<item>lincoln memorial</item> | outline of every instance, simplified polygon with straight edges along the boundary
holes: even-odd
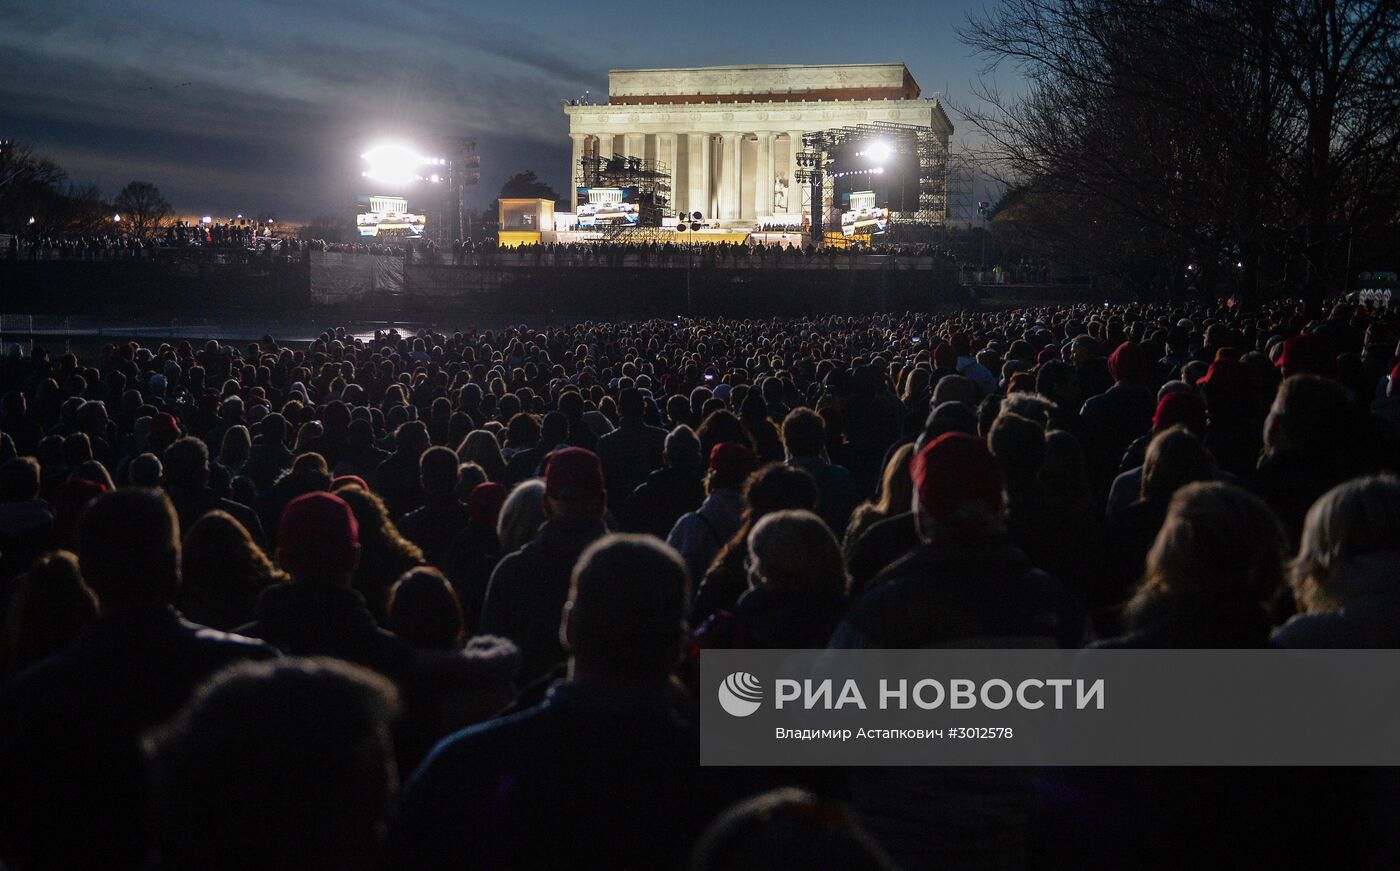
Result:
[[[623,155],[657,162],[671,173],[671,204],[677,212],[699,212],[706,218],[737,224],[756,223],[771,217],[800,219],[804,211],[801,191],[794,178],[804,133],[878,122],[931,128],[946,148],[953,127],[936,96],[925,98],[904,63],[840,65],[766,65],[610,71],[607,105],[567,105],[572,147],[571,179],[576,179],[583,158]],[[571,185],[574,210],[578,207],[576,183]]]

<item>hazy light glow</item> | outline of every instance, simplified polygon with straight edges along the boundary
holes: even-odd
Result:
[[[442,165],[442,159],[423,156],[410,146],[400,143],[384,143],[371,148],[361,155],[368,167],[362,175],[372,180],[391,185],[406,185],[425,178],[420,174],[420,168],[429,165]]]
[[[887,141],[874,141],[866,148],[866,155],[873,161],[878,162],[882,162],[886,160],[892,155],[893,151],[892,147]]]

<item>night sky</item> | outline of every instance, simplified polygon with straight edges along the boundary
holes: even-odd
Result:
[[[471,206],[485,205],[509,175],[531,167],[562,193],[566,190],[569,143],[562,101],[590,91],[600,103],[606,97],[607,69],[762,63],[847,63],[904,61],[924,90],[966,103],[981,67],[953,31],[981,2],[792,3],[560,2],[529,0],[484,4],[438,0],[344,0],[328,3],[113,0],[0,0],[0,137],[26,141],[58,161],[76,182],[97,184],[108,197],[132,178],[156,182],[181,214],[272,213],[287,221],[349,211],[356,193],[368,193],[359,176],[359,153],[373,139],[441,133],[476,136],[482,163],[482,184],[468,195]]]

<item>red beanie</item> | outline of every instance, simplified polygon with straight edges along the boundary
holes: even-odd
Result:
[[[732,472],[736,474],[741,472],[750,473],[756,468],[756,458],[753,451],[745,444],[734,442],[723,442],[713,446],[708,461],[709,469],[720,475],[727,475]]]
[[[936,368],[945,368],[949,369],[954,368],[956,361],[956,354],[952,345],[946,342],[941,342],[933,349],[932,356]]]
[[[583,499],[596,498],[604,493],[603,471],[598,456],[585,448],[570,447],[550,453],[546,462],[545,476],[546,495],[552,498]]]
[[[1128,341],[1119,345],[1108,358],[1108,367],[1115,382],[1130,381],[1138,381],[1145,377],[1148,371],[1148,362],[1144,353],[1138,344]]]
[[[284,511],[279,524],[278,559],[282,567],[294,576],[307,570],[316,573],[345,573],[354,568],[358,551],[358,524],[348,503],[332,493],[317,491],[300,496],[290,502]]]
[[[1208,385],[1220,394],[1229,394],[1237,392],[1245,386],[1245,375],[1242,363],[1227,358],[1218,360],[1210,364],[1206,374],[1196,381],[1196,385]]]
[[[992,454],[983,440],[967,433],[951,432],[942,435],[925,446],[915,457],[911,465],[911,472],[920,506],[933,520],[946,525],[957,525],[968,520],[960,517],[963,508],[971,503],[981,502],[993,512],[1000,512],[1003,504],[1003,484],[1000,471]]]
[[[338,476],[332,480],[330,490],[333,492],[346,487],[357,487],[367,493],[370,492],[370,488],[365,480],[360,476],[347,474]]]
[[[155,415],[148,430],[148,438],[168,438],[172,441],[180,437],[181,429],[178,420],[171,414],[167,412],[162,412]]]
[[[1204,435],[1207,425],[1207,411],[1204,401],[1194,393],[1182,389],[1168,394],[1159,401],[1153,420],[1153,431],[1157,432],[1179,424],[1185,426],[1198,436]]]
[[[1314,374],[1328,376],[1335,374],[1335,360],[1331,358],[1324,340],[1318,335],[1300,335],[1287,339],[1284,343],[1277,365],[1285,378],[1298,374]]]
[[[506,489],[500,484],[492,482],[483,482],[472,489],[467,501],[467,508],[471,519],[479,524],[494,528],[507,497]]]

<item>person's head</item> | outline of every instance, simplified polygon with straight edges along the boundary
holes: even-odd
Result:
[[[460,603],[453,588],[440,571],[431,567],[418,567],[405,573],[390,588],[387,607],[387,628],[415,648],[422,650],[450,650],[460,647],[464,634],[464,619]]]
[[[506,472],[506,464],[497,438],[490,430],[479,429],[469,432],[457,449],[459,461],[476,463],[485,471],[489,479],[498,481]]]
[[[918,437],[917,446],[921,447],[946,432],[962,432],[973,434],[978,432],[978,414],[962,402],[948,401],[933,407],[925,421],[924,427]],[[981,405],[989,405],[988,401]]]
[[[845,595],[849,580],[840,546],[832,532],[818,516],[807,510],[784,510],[768,514],[755,524],[748,537],[749,581],[752,586],[762,584],[780,591],[826,601],[836,601]]]
[[[1159,432],[1178,425],[1184,426],[1199,437],[1205,437],[1207,426],[1207,408],[1203,399],[1188,389],[1169,392],[1159,399],[1153,419],[1153,432]]]
[[[629,388],[621,390],[618,397],[618,415],[625,420],[639,420],[644,416],[646,408],[645,398],[640,390],[636,388]]]
[[[0,502],[25,502],[34,500],[39,496],[41,471],[39,463],[33,457],[16,457],[0,465]]]
[[[544,506],[545,498],[545,481],[537,478],[521,482],[515,486],[505,500],[499,512],[496,528],[502,554],[514,552],[533,539],[546,517]]]
[[[541,425],[541,431],[540,440],[543,445],[550,447],[564,443],[568,437],[570,424],[568,416],[559,411],[553,411],[544,415]]]
[[[585,448],[571,447],[552,452],[546,459],[544,479],[546,489],[545,510],[548,517],[564,519],[586,519],[602,517],[606,502],[602,465],[597,455]]]
[[[179,586],[181,553],[179,521],[164,492],[140,488],[129,488],[102,494],[87,505],[78,522],[78,555],[83,578],[97,595],[104,614],[131,607],[170,604]]]
[[[1264,436],[1266,448],[1270,451],[1337,449],[1340,426],[1348,419],[1348,402],[1345,390],[1337,381],[1316,375],[1304,374],[1287,377],[1279,387],[1266,422]]]
[[[152,731],[142,742],[150,767],[161,868],[224,871],[249,868],[285,868],[364,871],[379,866],[381,847],[398,782],[390,727],[400,711],[397,691],[385,678],[360,667],[333,659],[289,659],[235,665],[211,677],[170,722]]]
[[[1274,595],[1282,584],[1286,542],[1280,522],[1265,502],[1237,486],[1215,482],[1196,482],[1182,487],[1172,498],[1167,516],[1148,555],[1143,581],[1128,611],[1139,611],[1147,601],[1169,601],[1185,607],[1228,610],[1261,605]]]
[[[701,467],[700,443],[695,433],[689,426],[682,424],[673,428],[664,441],[663,457],[666,467],[690,473],[697,473]],[[683,402],[685,397],[672,397],[682,399]]]
[[[229,427],[225,433],[221,443],[219,458],[220,463],[235,472],[242,468],[249,456],[252,442],[251,434],[248,428],[241,424]]]
[[[752,450],[745,442],[720,442],[712,448],[709,456],[706,483],[707,493],[719,490],[741,490],[752,474],[757,466],[757,459]]]
[[[947,375],[939,379],[933,390],[930,406],[936,407],[946,402],[959,402],[971,408],[976,406],[980,397],[980,392],[975,382],[961,375]]]
[[[963,433],[948,433],[925,445],[911,461],[911,473],[914,484],[914,507],[921,536],[927,541],[934,541],[946,535],[975,536],[995,533],[1003,530],[1002,513],[1004,501],[1002,476],[995,459],[983,439]]]
[[[395,444],[397,451],[409,456],[418,457],[432,444],[426,424],[421,421],[415,420],[403,423],[395,431]]]
[[[826,444],[825,425],[821,416],[808,408],[798,408],[788,413],[782,424],[782,440],[789,458],[802,458],[818,456],[824,452]]]
[[[1151,373],[1151,363],[1140,346],[1132,342],[1123,342],[1108,357],[1108,367],[1115,383],[1141,384],[1149,380]]]
[[[334,494],[318,491],[299,496],[288,504],[279,522],[277,559],[280,566],[297,582],[323,583],[339,586],[347,586],[360,558],[359,527],[347,501]]]
[[[6,609],[4,623],[0,631],[0,679],[4,679],[66,647],[97,617],[97,599],[82,579],[76,556],[66,551],[54,551],[39,558],[25,573],[15,580]]]
[[[426,495],[434,497],[446,497],[453,493],[457,483],[459,461],[455,452],[446,447],[436,446],[429,449],[422,454],[419,461],[420,480]]]
[[[209,475],[209,454],[204,442],[196,438],[187,437],[177,440],[166,449],[163,460],[166,481],[174,489],[198,488],[206,485]]]
[[[182,544],[182,591],[188,594],[196,588],[224,593],[249,594],[283,578],[281,574],[239,521],[225,511],[211,511],[199,518],[191,527]]]
[[[137,487],[151,488],[158,487],[163,475],[163,467],[160,460],[155,454],[147,452],[138,455],[128,464],[127,475],[130,486]]]
[[[891,455],[882,476],[877,506],[882,516],[891,516],[906,511],[912,503],[913,484],[910,472],[910,465],[915,446],[911,443],[901,446]]]
[[[1370,555],[1400,551],[1400,481],[1387,475],[1356,479],[1333,488],[1316,501],[1307,514],[1297,555],[1291,564],[1290,580],[1296,602],[1303,612],[1333,611],[1347,603],[1356,593],[1363,590],[1366,558]],[[1393,585],[1400,585],[1400,579],[1394,579]]]
[[[844,806],[795,787],[784,787],[743,800],[717,817],[697,842],[689,860],[688,871],[889,871],[895,864]]]
[[[570,672],[573,677],[624,685],[663,686],[680,657],[684,634],[683,615],[689,587],[688,574],[682,559],[668,546],[649,536],[609,535],[591,545],[576,562],[561,628],[562,639],[570,653]]]
[[[1140,493],[1143,498],[1157,502],[1165,502],[1179,489],[1189,483],[1215,479],[1217,472],[1213,458],[1196,435],[1187,427],[1178,425],[1159,432],[1151,440],[1146,451],[1142,472]]]
[[[993,424],[988,437],[989,447],[1007,481],[1011,484],[1022,484],[1036,480],[1043,465],[1045,454],[1044,430],[1034,422],[1015,414],[1002,413]]]

